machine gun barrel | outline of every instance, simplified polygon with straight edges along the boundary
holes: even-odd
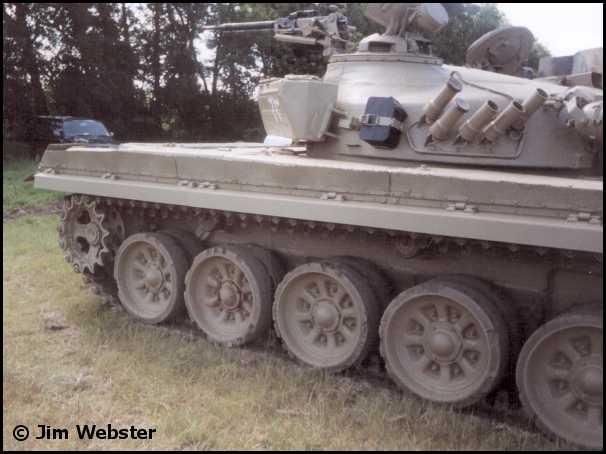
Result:
[[[204,26],[201,31],[210,31],[231,33],[238,32],[254,32],[268,30],[274,31],[274,38],[279,41],[290,44],[310,46],[316,49],[320,48],[325,57],[344,52],[351,48],[350,35],[355,29],[348,24],[348,18],[338,11],[338,7],[331,7],[328,15],[322,15],[316,10],[295,11],[287,16],[272,20],[237,23],[228,23]]]
[[[230,32],[253,31],[269,30],[273,30],[276,22],[277,21],[271,20],[267,21],[246,22],[240,23],[228,23],[216,25],[205,26],[201,29],[205,30],[218,31]]]

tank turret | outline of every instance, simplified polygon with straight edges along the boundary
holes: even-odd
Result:
[[[211,29],[225,31],[248,30],[252,27],[273,27],[276,38],[286,42],[321,45],[329,58],[326,75],[321,79],[303,75],[260,81],[258,100],[267,136],[285,138],[292,143],[304,144],[314,157],[344,160],[382,160],[388,162],[435,162],[476,166],[556,169],[600,173],[599,158],[602,152],[601,121],[596,112],[602,104],[602,90],[584,89],[581,95],[550,82],[517,77],[533,42],[532,34],[522,27],[510,27],[491,32],[474,43],[467,55],[468,67],[448,66],[432,53],[430,35],[439,32],[448,22],[448,15],[441,4],[400,3],[378,3],[369,5],[367,13],[369,19],[385,27],[385,33],[372,35],[361,40],[355,52],[348,54],[348,20],[336,10],[327,16],[306,12],[276,21],[252,24],[225,24]],[[395,100],[404,110],[404,122],[373,109],[380,104],[368,102],[378,98]],[[362,130],[389,131],[372,135],[390,137],[384,142],[365,140]],[[593,105],[588,109],[573,109],[574,102]]]

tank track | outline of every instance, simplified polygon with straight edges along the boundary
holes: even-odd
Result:
[[[295,236],[295,229],[302,229],[302,235],[338,236],[362,232],[367,235],[378,239],[382,237],[394,241],[397,249],[404,259],[411,258],[421,254],[443,256],[465,254],[470,254],[474,249],[501,255],[506,254],[511,260],[531,255],[536,257],[558,259],[568,263],[581,259],[589,259],[598,264],[602,264],[602,255],[582,252],[529,246],[512,243],[493,242],[451,237],[401,232],[355,226],[249,214],[156,203],[151,203],[125,199],[89,197],[96,205],[100,211],[107,209],[116,209],[124,215],[146,220],[148,231],[162,230],[159,225],[165,219],[198,221],[198,227],[195,234],[203,242],[215,229],[228,229],[233,226],[244,228],[252,224],[263,225],[275,232],[282,231]],[[111,304],[119,304],[117,287],[113,279],[113,254],[104,254],[103,265],[96,268],[94,272],[83,271],[84,282],[105,302]],[[78,194],[66,197],[83,197]]]
[[[475,248],[484,251],[494,251],[508,254],[513,258],[527,254],[543,257],[551,256],[571,260],[590,257],[598,263],[602,264],[602,255],[569,250],[530,246],[517,244],[413,233],[348,225],[242,213],[139,201],[124,199],[97,197],[91,197],[101,210],[105,207],[116,208],[128,215],[151,221],[149,230],[154,230],[153,221],[171,218],[175,220],[187,219],[191,220],[200,219],[201,227],[208,226],[207,230],[199,227],[196,234],[202,242],[217,228],[228,229],[232,226],[238,225],[242,228],[255,224],[268,226],[274,232],[280,230],[294,235],[295,229],[303,227],[303,235],[344,235],[363,232],[370,236],[383,236],[396,240],[396,248],[404,258],[410,258],[422,253],[430,253],[442,255],[453,254],[468,254]]]
[[[403,260],[423,254],[445,258],[449,256],[467,255],[475,250],[507,257],[512,260],[530,257],[562,261],[567,268],[572,267],[577,260],[593,263],[600,267],[602,262],[602,255],[583,252],[522,245],[511,243],[493,242],[395,231],[312,221],[239,213],[234,212],[146,202],[124,199],[84,196],[75,194],[66,197],[66,200],[73,197],[93,201],[99,211],[116,210],[127,217],[145,220],[145,230],[150,231],[162,230],[161,223],[169,218],[176,221],[185,220],[198,223],[195,234],[202,242],[216,230],[228,230],[232,227],[246,228],[254,224],[267,227],[274,232],[282,231],[292,236],[298,233],[306,236],[317,235],[324,237],[353,235],[361,232],[375,240],[388,239],[394,243]],[[119,304],[118,290],[113,278],[113,259],[119,244],[114,244],[110,253],[103,256],[102,266],[96,266],[94,272],[87,270],[74,270],[83,274],[84,283],[90,286],[93,293],[109,304]]]
[[[122,199],[72,195],[67,197],[85,198],[93,202],[100,212],[116,210],[126,218],[144,220],[144,228],[148,231],[163,231],[162,222],[168,219],[198,224],[194,235],[202,242],[216,230],[228,230],[235,227],[244,229],[254,224],[268,228],[275,232],[281,231],[293,236],[299,234],[308,236],[315,235],[322,237],[352,235],[362,232],[370,238],[378,241],[388,239],[396,244],[397,249],[403,260],[421,255],[437,257],[443,259],[469,254],[474,250],[492,254],[514,261],[530,257],[536,259],[557,261],[567,268],[573,268],[576,261],[590,262],[599,267],[602,262],[602,255],[574,251],[550,249],[507,243],[490,242],[458,238],[399,232],[348,225],[338,225],[334,224],[247,214],[144,202]],[[84,282],[106,304],[119,305],[118,289],[113,277],[113,260],[119,244],[115,243],[110,254],[104,254],[103,265],[95,267],[95,272],[74,270],[82,273]],[[524,339],[523,331],[532,332],[536,326],[524,327],[525,320],[518,321],[523,324],[517,329],[513,329],[515,314],[509,313],[505,314],[515,338],[514,349],[516,355]],[[532,308],[534,318],[543,318],[548,315],[541,308]],[[336,256],[335,260],[344,260]]]

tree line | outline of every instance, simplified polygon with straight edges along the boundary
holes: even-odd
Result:
[[[325,64],[321,57],[273,41],[270,33],[203,33],[203,25],[227,22],[267,20],[285,16],[295,10],[327,8],[327,4],[305,3],[38,3],[3,3],[3,131],[5,137],[26,138],[31,119],[39,115],[64,115],[85,116],[101,120],[122,140],[184,140],[191,141],[258,140],[264,137],[260,117],[252,95],[259,78],[285,75],[289,73],[323,74]],[[435,52],[449,63],[463,64],[466,47],[481,35],[504,24],[505,19],[494,4],[457,4],[445,4],[451,16],[450,23],[437,39]],[[380,30],[364,18],[364,3],[341,4],[357,31],[357,39]]]

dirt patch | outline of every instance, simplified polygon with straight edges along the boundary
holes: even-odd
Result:
[[[56,311],[43,311],[41,315],[42,323],[45,330],[52,331],[56,331],[63,330],[69,327],[66,322],[64,316],[60,312]]]

